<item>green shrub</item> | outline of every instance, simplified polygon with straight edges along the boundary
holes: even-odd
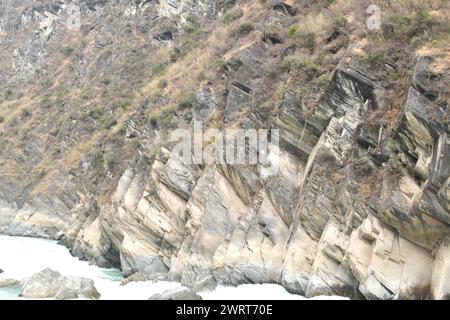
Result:
[[[294,70],[298,64],[299,58],[294,56],[289,56],[285,57],[282,63],[282,67],[284,70],[289,72]]]
[[[226,12],[223,16],[222,21],[223,23],[228,24],[232,21],[234,20],[231,13],[230,12]]]
[[[115,116],[110,115],[104,119],[101,124],[101,128],[104,129],[108,130],[117,125],[117,120],[113,117]]]
[[[195,103],[197,98],[196,96],[196,92],[192,91],[191,91],[183,94],[178,102],[178,109],[183,110],[190,108],[192,108],[194,103]]]
[[[371,175],[374,171],[375,167],[373,163],[369,158],[364,157],[357,160],[353,163],[353,168],[355,172],[362,176],[367,176]]]
[[[312,32],[308,32],[301,29],[298,25],[293,25],[295,26],[291,26],[288,30],[288,35],[295,38],[297,42],[300,46],[305,47],[312,50],[315,48],[316,44],[316,34]]]
[[[7,100],[9,100],[13,95],[13,91],[11,89],[7,89],[4,94],[4,98]]]
[[[44,81],[42,85],[44,89],[48,89],[52,87],[54,84],[52,80],[48,79]]]
[[[176,121],[174,112],[173,108],[169,107],[163,109],[158,120],[159,123],[162,128],[172,128],[176,125]]]
[[[217,71],[226,71],[226,63],[224,59],[221,58],[219,59],[215,62],[215,66]]]
[[[133,28],[131,24],[127,23],[125,27],[125,32],[129,34],[133,33]]]
[[[195,45],[192,47],[198,47],[205,43],[197,40],[201,37],[204,35],[208,34],[208,31],[202,28],[200,28],[195,31],[191,33],[191,36],[193,40],[192,43]]]
[[[201,26],[196,16],[191,15],[186,18],[186,23],[184,26],[185,33],[186,32],[192,34],[199,30],[201,27]]]
[[[197,80],[198,82],[202,82],[206,80],[207,80],[207,76],[205,72],[203,71],[201,71],[197,76]]]
[[[134,137],[135,138],[131,138],[127,140],[128,143],[135,148],[139,147],[140,146],[140,142],[138,138]]]
[[[92,105],[94,106],[91,106],[87,113],[89,117],[93,118],[97,118],[101,116],[102,115],[102,111],[101,108],[96,105]]]
[[[234,58],[230,58],[226,63],[226,65],[235,70],[237,70],[243,64],[241,60],[239,58],[233,57]]]
[[[228,24],[229,24],[233,21],[238,19],[242,17],[244,13],[243,12],[241,9],[236,9],[238,10],[228,11],[224,14],[224,15],[222,19],[223,23]]]
[[[93,94],[89,88],[82,88],[80,92],[80,98],[84,100],[89,100],[93,95]]]
[[[237,70],[243,64],[241,60],[239,58],[235,57],[233,57],[226,61],[223,59],[218,59],[215,64],[217,70],[220,71],[224,72],[229,70],[230,69]]]
[[[267,26],[266,27],[264,31],[264,36],[269,38],[271,42],[272,41],[276,39],[277,42],[282,42],[282,32],[281,27],[275,24],[272,24]]]
[[[333,27],[338,28],[345,28],[347,24],[348,21],[346,17],[341,15],[340,15],[332,17],[332,21]]]
[[[367,54],[363,59],[365,63],[370,65],[373,66],[380,65],[385,62],[386,59],[384,50],[380,50],[376,52],[371,54]]]
[[[151,67],[151,71],[153,76],[155,76],[162,73],[167,67],[167,64],[164,62],[160,62],[153,64]]]
[[[322,88],[328,86],[331,80],[331,73],[325,73],[321,75],[315,80],[315,83],[317,86]]]
[[[52,101],[50,97],[51,96],[46,95],[46,97],[45,95],[41,101],[41,106],[44,108],[49,109],[52,105]]]
[[[182,50],[179,48],[175,48],[171,51],[169,59],[172,63],[176,62],[183,54]]]
[[[304,35],[299,42],[300,44],[309,49],[314,49],[316,45],[316,37],[315,33],[311,32],[309,32],[305,34]]]
[[[64,56],[68,57],[72,55],[74,51],[74,49],[70,47],[65,47],[60,50],[60,51]]]
[[[288,35],[292,37],[296,35],[300,30],[300,26],[298,25],[293,25],[288,28]]]
[[[101,83],[106,86],[108,86],[111,82],[112,81],[108,78],[103,78],[102,80],[101,78]]]
[[[122,97],[120,101],[121,105],[120,105],[122,109],[127,110],[129,110],[133,105],[134,98],[131,94],[130,96]]]
[[[157,85],[159,89],[163,89],[167,87],[168,83],[167,81],[168,80],[163,79],[159,80],[159,81]]]
[[[225,0],[223,6],[225,8],[229,8],[235,5],[236,4],[236,0]]]
[[[234,32],[234,35],[239,38],[247,35],[254,30],[254,27],[252,23],[250,22],[244,22],[239,25]]]
[[[154,126],[156,126],[159,118],[160,118],[161,114],[160,112],[153,111],[148,115],[147,120]]]
[[[112,170],[113,169],[115,164],[116,164],[116,158],[114,154],[109,153],[104,156],[104,160],[106,165],[106,167],[108,170]]]
[[[277,101],[282,101],[284,97],[287,90],[287,88],[285,84],[279,84],[275,92],[275,97]]]
[[[408,41],[412,38],[417,37],[421,37],[426,31],[430,31],[432,27],[438,24],[438,21],[434,17],[430,15],[428,11],[420,9],[407,16],[403,15],[396,15],[391,18],[390,22],[392,25],[391,34],[395,39],[400,40],[404,40]]]
[[[21,110],[21,117],[24,118],[29,117],[31,114],[29,110],[25,108]]]
[[[393,81],[399,80],[401,77],[400,73],[399,73],[395,71],[390,71],[388,74],[389,79]]]
[[[301,59],[295,56],[288,56],[283,60],[282,67],[283,69],[289,72],[296,72],[302,70],[309,73],[316,72],[319,70],[319,66],[314,63],[314,61],[307,59]]]

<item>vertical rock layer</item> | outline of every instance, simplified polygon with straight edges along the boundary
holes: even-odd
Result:
[[[413,74],[405,100],[399,107],[399,122],[379,124],[370,120],[385,101],[389,86],[370,70],[351,48],[344,50],[331,79],[312,110],[305,109],[306,93],[289,89],[283,91],[278,108],[269,118],[264,107],[275,71],[271,69],[273,43],[262,41],[251,39],[231,53],[236,60],[220,65],[227,72],[220,85],[207,83],[196,91],[192,109],[192,119],[219,123],[221,128],[271,128],[280,130],[280,149],[270,146],[271,153],[277,152],[279,171],[270,176],[263,165],[189,165],[171,153],[173,142],[161,142],[162,133],[142,117],[145,106],[128,115],[121,132],[124,139],[141,141],[142,149],[120,155],[120,166],[108,171],[99,159],[101,154],[90,152],[82,155],[78,165],[69,169],[63,167],[55,178],[42,189],[41,178],[18,179],[2,173],[0,189],[0,233],[55,238],[69,247],[74,255],[104,266],[119,266],[125,275],[149,279],[171,279],[198,290],[219,284],[234,285],[245,283],[279,283],[292,292],[308,296],[335,295],[371,299],[445,299],[450,295],[450,138],[448,97],[444,89],[450,86],[449,50],[432,50],[417,55]],[[223,14],[227,1],[161,1],[139,1],[134,5],[119,1],[81,1],[81,8],[94,22],[119,11],[135,18],[140,28],[150,28],[153,34],[144,47],[161,48],[173,45],[173,38],[197,16],[212,20]],[[9,81],[29,81],[35,69],[42,69],[49,57],[45,51],[61,36],[57,22],[66,5],[64,1],[26,7],[7,1],[17,11],[23,8],[20,21],[5,13],[0,19],[0,31],[29,27],[33,19],[39,27],[34,34],[19,31],[20,41],[6,40],[8,50],[14,49],[13,65],[1,65],[0,85]],[[10,155],[27,167],[45,156],[48,151],[37,139],[28,145],[27,153]],[[290,3],[277,1],[271,8],[269,20],[298,14]],[[101,73],[109,58],[87,61],[93,57],[87,56],[82,62],[97,67],[79,72]],[[103,135],[93,144],[105,154],[109,142]],[[106,46],[110,39],[98,37],[96,47]],[[74,131],[58,143],[69,143]],[[176,117],[183,118],[182,110],[175,110]],[[96,122],[93,112],[87,115]],[[7,161],[2,172],[9,169]]]

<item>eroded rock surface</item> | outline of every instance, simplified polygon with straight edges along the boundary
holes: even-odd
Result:
[[[425,51],[417,54],[409,65],[411,80],[405,75],[405,99],[387,103],[395,67],[386,63],[389,72],[371,70],[357,52],[359,43],[337,28],[326,40],[327,57],[335,59],[331,79],[320,93],[312,108],[306,108],[310,98],[296,79],[284,80],[279,62],[296,48],[270,33],[299,13],[293,1],[274,1],[260,21],[265,32],[252,34],[215,63],[222,73],[215,81],[206,80],[183,102],[193,110],[178,108],[160,114],[160,118],[173,117],[189,130],[195,120],[223,129],[250,128],[278,128],[280,147],[270,144],[269,159],[276,159],[278,171],[271,175],[266,165],[187,164],[171,152],[175,143],[166,137],[158,119],[150,117],[154,109],[167,107],[170,98],[162,95],[148,96],[144,89],[155,87],[164,92],[168,78],[140,87],[133,99],[139,100],[139,107],[123,114],[118,123],[89,139],[86,133],[106,124],[96,118],[96,107],[74,115],[71,104],[63,101],[58,106],[65,113],[54,129],[50,120],[33,129],[37,133],[23,141],[23,152],[10,152],[0,168],[0,233],[58,239],[76,256],[106,267],[120,267],[128,281],[175,280],[190,288],[151,297],[155,299],[199,298],[191,290],[213,289],[218,285],[237,285],[245,283],[279,283],[291,292],[308,296],[333,295],[370,299],[444,299],[450,296],[450,138],[448,89],[450,85],[449,53],[447,49]],[[145,58],[157,49],[170,50],[172,63],[181,57],[178,45],[183,35],[197,36],[203,32],[195,19],[222,19],[229,1],[180,1],[116,1],[80,2],[86,20],[80,33],[93,44],[72,67],[81,91],[89,87],[86,83],[111,72],[122,81],[118,87],[150,76],[144,72],[127,78],[128,72],[144,70]],[[6,18],[0,19],[1,46],[14,54],[8,64],[0,64],[0,83],[30,81],[36,71],[52,67],[48,54],[63,37],[61,23],[66,2],[44,5],[24,3],[20,20],[6,9],[15,0],[0,3]],[[89,279],[65,277],[46,269],[25,282],[22,292],[27,297],[67,299],[79,297],[97,298],[98,294]],[[54,162],[59,171],[44,172],[50,145],[57,145],[56,154],[69,154],[70,161]],[[112,54],[115,43],[131,37],[138,44],[122,55]],[[112,62],[128,54],[142,63],[123,70]],[[108,16],[121,16],[113,26],[117,33],[114,39],[109,32]],[[178,70],[171,80],[176,84],[190,75]],[[251,15],[251,4],[233,7]],[[151,72],[153,76],[168,66],[156,64]],[[16,29],[29,31],[20,33],[16,46],[12,34]],[[117,108],[108,102],[107,114],[113,114]],[[275,106],[270,105],[275,91],[278,100]],[[139,144],[131,153],[127,144]],[[21,164],[22,173],[11,162]],[[313,70],[319,67],[301,62]],[[211,39],[219,42],[222,33]],[[88,102],[97,99],[86,94]],[[7,124],[14,127],[20,119]]]
[[[160,294],[156,294],[150,297],[148,300],[202,300],[202,297],[190,289],[188,288],[178,288],[180,289],[168,290]]]
[[[50,269],[46,269],[33,275],[29,278],[23,281],[20,296],[27,298],[37,299],[52,298],[60,300],[84,298],[91,299],[97,299],[101,296],[96,289],[93,280],[79,277],[69,277],[63,276],[58,272]]]
[[[19,280],[4,278],[0,278],[0,288],[16,285],[20,283],[20,281]]]

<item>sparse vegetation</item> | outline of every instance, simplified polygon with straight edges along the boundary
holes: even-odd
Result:
[[[30,111],[26,108],[25,108],[21,110],[21,116],[22,118],[26,118],[30,116],[31,115]]]
[[[234,57],[226,61],[222,59],[218,59],[215,64],[217,71],[224,72],[231,70],[235,70],[239,69],[240,66],[242,66],[242,62],[239,58],[235,57]]]
[[[162,73],[167,67],[167,63],[163,62],[159,62],[152,65],[151,70],[153,76],[156,76]]]
[[[61,53],[65,56],[68,57],[72,55],[74,52],[74,48],[68,47],[64,47],[61,49]]]
[[[191,91],[183,94],[178,102],[178,109],[183,110],[190,108],[192,108],[194,103],[196,102],[196,92]]]
[[[419,39],[426,33],[430,33],[434,26],[438,25],[438,21],[430,15],[428,11],[424,9],[420,9],[416,11],[409,15],[403,15],[397,14],[392,17],[389,22],[391,24],[391,28],[389,30],[388,35],[398,40],[405,41],[409,41],[413,38]]]
[[[364,62],[372,66],[379,65],[385,62],[386,59],[385,52],[384,50],[379,50],[374,53],[368,54],[363,58]]]
[[[282,85],[278,85],[278,86],[275,93],[275,98],[278,103],[282,101],[286,92],[287,88],[284,84],[280,84]]]
[[[201,25],[197,17],[192,15],[193,16],[188,16],[186,20],[186,25],[185,23],[184,28],[185,32],[192,34],[197,32],[201,29]]]
[[[170,56],[170,62],[174,63],[175,62],[182,56],[182,52],[180,48],[175,48],[171,51]]]
[[[341,15],[337,15],[332,17],[332,23],[333,27],[342,29],[346,27],[348,21],[346,16]]]
[[[221,59],[216,60],[215,65],[217,71],[226,71],[226,63],[224,59],[220,58]]]
[[[46,109],[52,108],[50,107],[53,105],[50,96],[46,95],[46,97],[45,95],[41,101],[41,106]]]
[[[282,65],[284,70],[288,71],[289,72],[297,72],[302,70],[309,73],[315,73],[318,69],[319,71],[319,66],[313,61],[309,59],[303,59],[296,56],[287,56],[283,61]]]
[[[113,117],[115,116],[110,115],[103,119],[103,120],[101,124],[101,128],[107,130],[108,130],[117,125],[117,120]]]
[[[117,160],[114,154],[109,153],[104,156],[104,160],[106,165],[107,170],[112,170],[114,168],[114,164],[115,166]]]
[[[168,129],[169,128],[173,128],[176,124],[175,115],[173,109],[170,107],[168,108],[163,109],[158,119],[161,127],[164,128]]]
[[[315,80],[315,84],[320,87],[323,88],[327,86],[330,82],[332,77],[332,74],[330,73],[325,73],[321,75]]]
[[[353,169],[356,174],[360,176],[367,177],[373,174],[375,169],[375,167],[371,160],[367,158],[361,158],[356,160],[353,164]]]
[[[388,71],[388,76],[391,81],[396,81],[400,79],[401,77],[400,73],[395,71],[390,71],[389,73]]]
[[[42,83],[42,85],[43,89],[47,89],[51,88],[54,84],[52,80],[48,79],[46,80]]]
[[[159,80],[158,84],[158,88],[162,89],[166,88],[168,84],[167,80],[163,79],[162,79],[160,80]]]
[[[243,22],[235,29],[234,34],[235,36],[239,38],[243,37],[247,35],[254,30],[254,26],[253,23],[249,22]]]
[[[315,48],[316,44],[316,34],[313,32],[308,32],[304,30],[298,25],[293,25],[295,26],[291,26],[288,30],[288,35],[293,38],[294,38],[297,44],[308,49],[312,50]]]
[[[232,69],[236,70],[243,65],[243,63],[239,58],[235,57],[234,57],[230,59],[226,62],[226,65]]]
[[[243,15],[243,11],[239,8],[232,10],[226,12],[223,16],[222,20],[225,24],[229,24],[234,21],[242,17]]]
[[[300,30],[300,26],[298,25],[293,25],[289,27],[288,31],[288,35],[291,37],[295,36],[299,31]]]
[[[182,27],[174,33],[170,45],[157,47],[148,41],[154,30],[146,30],[147,25],[127,24],[125,37],[120,31],[114,36],[114,46],[91,36],[94,32],[79,38],[61,37],[61,47],[49,48],[49,55],[53,60],[47,66],[47,73],[37,73],[28,86],[20,87],[8,84],[12,88],[2,92],[0,124],[9,125],[2,138],[27,137],[26,133],[41,137],[62,163],[70,169],[78,168],[80,159],[97,143],[106,146],[113,144],[120,153],[142,144],[142,151],[149,153],[141,136],[128,138],[128,121],[149,126],[163,136],[167,130],[183,122],[189,122],[190,110],[196,103],[197,93],[203,85],[212,87],[219,107],[214,117],[214,124],[220,126],[231,80],[251,70],[258,70],[246,54],[261,45],[259,35],[281,38],[282,43],[279,47],[266,46],[262,69],[255,77],[263,89],[252,96],[259,112],[276,117],[277,109],[289,97],[298,97],[298,108],[303,110],[305,118],[311,115],[319,98],[330,82],[334,69],[350,50],[347,43],[351,39],[351,44],[360,45],[361,39],[367,39],[367,45],[361,45],[360,56],[372,69],[381,72],[384,80],[397,92],[405,91],[411,82],[403,81],[412,75],[400,62],[394,69],[385,64],[391,61],[389,48],[396,47],[414,52],[407,44],[416,44],[428,41],[435,47],[447,47],[449,39],[439,18],[428,8],[421,10],[411,0],[386,2],[379,0],[373,2],[383,7],[383,31],[369,33],[366,29],[364,10],[358,11],[357,1],[322,0],[292,16],[273,11],[273,2],[255,1],[233,7],[232,0],[220,21],[209,22],[209,18],[190,16],[180,23]],[[400,119],[404,98],[399,94],[391,99],[398,100],[392,108],[382,106],[375,116],[380,123],[387,122],[388,130],[392,130]],[[126,162],[132,156],[115,158],[106,151],[105,166],[116,175],[121,171],[117,166],[121,161]],[[21,151],[11,150],[14,143],[6,144],[1,143],[1,148],[12,154],[11,158],[22,159]],[[370,197],[375,179],[370,173],[362,193]],[[107,140],[103,137],[113,134],[128,147],[120,147],[120,142]],[[334,183],[340,182],[340,176],[332,176]],[[44,121],[46,115],[51,115],[54,121]],[[84,58],[86,63],[86,72],[80,65]],[[242,113],[256,112],[243,108]],[[406,65],[414,65],[412,59]],[[408,10],[398,9],[404,5]]]
[[[92,105],[88,111],[88,116],[95,119],[101,117],[101,116],[103,112],[102,108],[101,108],[97,105]]]

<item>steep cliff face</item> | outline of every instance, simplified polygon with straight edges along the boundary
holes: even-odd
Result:
[[[220,284],[279,283],[292,292],[309,296],[330,294],[369,299],[445,299],[450,295],[450,129],[449,120],[450,56],[445,3],[437,1],[434,15],[421,17],[419,11],[405,14],[409,20],[388,19],[376,34],[360,30],[366,17],[340,1],[328,7],[321,2],[268,1],[264,3],[221,1],[81,1],[82,29],[68,34],[61,23],[67,3],[59,1],[34,6],[30,1],[6,0],[0,22],[1,44],[7,63],[1,63],[0,83],[4,90],[2,135],[8,142],[2,146],[0,201],[0,233],[56,238],[69,247],[74,255],[104,266],[119,266],[130,279],[171,279],[198,290]],[[270,145],[269,153],[277,153],[279,171],[269,176],[264,165],[189,165],[171,153],[174,143],[169,138],[172,128],[191,128],[193,120],[202,120],[207,126],[219,128],[278,128],[280,148]],[[309,32],[297,31],[297,24],[317,16],[316,7],[338,16]],[[399,39],[398,28],[410,28],[402,34],[412,40]],[[378,45],[387,47],[383,52],[372,49]]]

